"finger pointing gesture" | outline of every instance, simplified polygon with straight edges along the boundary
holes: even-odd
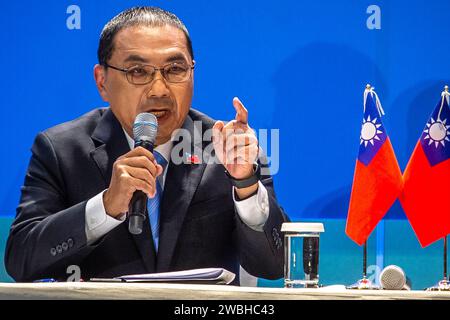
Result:
[[[248,112],[247,110],[239,99],[240,98],[235,97],[234,99],[233,97],[233,105],[236,111],[236,115],[235,120],[243,124],[247,124],[248,122]]]

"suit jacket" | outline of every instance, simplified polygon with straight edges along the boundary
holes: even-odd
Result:
[[[277,203],[271,176],[263,176],[261,180],[268,192],[270,213],[263,232],[255,231],[242,222],[235,210],[232,194],[232,187],[221,164],[179,164],[169,163],[160,209],[160,220],[159,251],[155,252],[149,224],[147,218],[142,235],[133,235],[128,232],[128,221],[124,222],[91,245],[87,245],[85,227],[85,208],[88,200],[109,186],[114,161],[130,149],[120,124],[109,108],[94,110],[75,120],[56,126],[38,134],[32,147],[32,153],[15,219],[10,230],[5,256],[6,270],[17,281],[29,281],[50,277],[65,281],[68,277],[67,268],[71,265],[79,265],[82,279],[94,277],[112,277],[128,274],[172,271],[208,267],[222,267],[237,274],[237,282],[239,278],[239,264],[252,275],[269,279],[281,278],[283,274],[283,243],[280,233],[281,224],[288,219]],[[213,126],[214,120],[191,108],[183,127],[194,134],[193,121],[202,121],[202,133]],[[204,148],[207,144],[201,142],[195,146]]]

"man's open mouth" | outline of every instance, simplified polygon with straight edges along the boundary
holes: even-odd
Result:
[[[155,116],[156,116],[158,120],[161,120],[165,118],[169,113],[169,111],[167,110],[160,110],[156,111],[150,111],[150,113],[151,113]]]

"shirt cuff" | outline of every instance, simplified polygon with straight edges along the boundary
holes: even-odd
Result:
[[[87,201],[85,212],[85,216],[86,220],[85,227],[86,236],[88,245],[92,244],[113,229],[122,223],[126,218],[126,214],[122,215],[116,219],[108,215],[104,207],[103,198],[103,194],[106,190],[103,191]]]
[[[234,189],[232,191],[234,203],[238,214],[243,222],[249,227],[256,231],[263,231],[264,225],[268,218],[269,214],[269,208],[268,193],[264,185],[258,180],[258,190],[256,194],[244,200],[236,201]]]

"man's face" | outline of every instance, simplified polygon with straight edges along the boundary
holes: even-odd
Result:
[[[94,71],[97,86],[103,99],[109,103],[113,112],[123,127],[132,138],[132,129],[135,118],[141,112],[152,112],[158,119],[158,133],[156,141],[156,145],[162,144],[169,140],[173,131],[181,127],[190,108],[193,94],[193,70],[191,76],[186,82],[176,83],[168,83],[160,72],[156,72],[153,81],[144,85],[135,85],[128,82],[125,73],[110,68],[106,69],[102,66],[96,65]],[[183,62],[188,65],[192,65],[192,59],[189,53],[185,36],[183,32],[175,27],[167,25],[162,27],[151,27],[141,26],[125,28],[117,33],[114,39],[114,47],[112,56],[108,64],[119,68],[126,69],[138,65],[149,64],[159,68],[171,62]]]

